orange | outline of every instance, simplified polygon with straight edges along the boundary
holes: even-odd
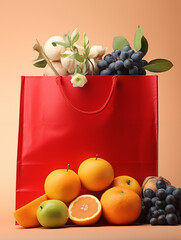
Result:
[[[110,185],[114,178],[114,172],[112,167],[110,163],[107,161],[96,156],[95,158],[90,158],[82,162],[78,170],[78,174],[84,187],[89,190],[94,191],[100,191],[105,189]]]
[[[39,206],[43,201],[47,200],[47,197],[45,193],[44,195],[43,195],[29,203],[24,206],[20,208],[15,211],[14,212],[14,216],[17,223],[22,226],[26,228],[31,227],[35,227],[40,226],[40,223],[39,223],[36,215],[37,211],[37,210]]]
[[[101,203],[100,202],[95,196],[87,194],[77,197],[75,200],[74,199],[71,203],[69,207],[69,216],[70,218],[75,224],[80,225],[91,225],[96,223],[99,219],[101,215],[102,209]]]
[[[49,199],[54,199],[62,201],[66,203],[71,201],[79,195],[81,188],[81,184],[79,176],[73,171],[69,169],[69,165],[67,169],[58,169],[51,172],[47,177],[44,184],[45,192],[47,195]]]
[[[103,210],[103,215],[108,222],[112,224],[124,225],[133,223],[139,216],[140,215],[142,206],[141,199],[138,194],[134,191],[125,187],[116,186],[118,187],[113,187],[104,192],[101,198],[101,202]]]
[[[141,195],[141,187],[137,180],[129,176],[128,176],[122,175],[124,176],[119,176],[115,178],[114,177],[113,186],[122,186],[127,187],[131,189],[136,192],[140,197]]]

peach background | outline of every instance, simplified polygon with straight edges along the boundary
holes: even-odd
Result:
[[[181,34],[180,30],[181,16],[180,12],[181,6],[181,0],[154,0],[150,1],[144,0],[131,0],[127,1],[119,0],[93,0],[89,1],[83,0],[71,0],[67,1],[57,0],[33,0],[29,1],[19,0],[14,1],[1,1],[0,14],[0,33],[1,37],[0,52],[0,64],[1,68],[0,85],[0,196],[0,228],[3,222],[6,226],[0,233],[13,233],[14,221],[12,217],[12,213],[14,209],[15,189],[16,165],[19,109],[20,79],[20,75],[42,75],[42,70],[32,66],[32,61],[37,55],[32,49],[35,42],[36,38],[43,44],[49,37],[57,34],[61,35],[78,27],[81,34],[85,31],[90,39],[90,45],[101,45],[109,47],[108,51],[111,52],[112,40],[114,36],[122,35],[126,37],[132,45],[134,33],[138,25],[142,27],[145,35],[149,42],[149,51],[147,56],[147,60],[158,58],[166,58],[172,60],[174,67],[171,71],[165,73],[159,74],[159,174],[169,179],[174,185],[179,186],[181,181],[181,109],[181,105],[180,56],[180,52]]]

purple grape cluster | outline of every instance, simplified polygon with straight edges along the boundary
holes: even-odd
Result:
[[[114,50],[111,54],[107,54],[104,58],[104,60],[100,60],[97,65],[99,69],[100,75],[146,75],[146,71],[142,68],[147,64],[147,61],[142,59],[144,54],[140,51],[135,52],[130,46],[125,46],[122,51],[118,49]]]
[[[157,190],[156,194],[150,189],[146,189],[144,192],[144,196],[145,196],[142,201],[142,209],[141,214],[139,218],[139,222],[142,223],[149,223],[152,225],[174,225],[181,224],[181,188],[175,188],[174,186],[170,185],[166,187],[166,183],[162,180],[158,180],[156,183]]]

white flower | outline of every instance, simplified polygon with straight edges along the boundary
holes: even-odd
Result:
[[[73,85],[73,87],[82,87],[87,83],[87,79],[84,75],[77,73],[73,75],[71,81],[71,82]]]
[[[100,58],[104,55],[108,48],[100,46],[92,46],[90,49],[89,58]]]

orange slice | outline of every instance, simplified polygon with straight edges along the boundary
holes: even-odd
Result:
[[[101,203],[100,202],[95,196],[87,194],[77,197],[75,200],[73,200],[69,206],[69,216],[70,218],[75,224],[80,225],[91,225],[96,223],[99,219],[101,215],[102,209]]]
[[[44,195],[43,195],[22,207],[16,210],[14,213],[15,220],[16,220],[18,224],[26,228],[31,227],[35,227],[40,226],[40,223],[39,223],[36,215],[37,211],[38,208],[40,204],[44,201],[48,199],[45,193]]]

